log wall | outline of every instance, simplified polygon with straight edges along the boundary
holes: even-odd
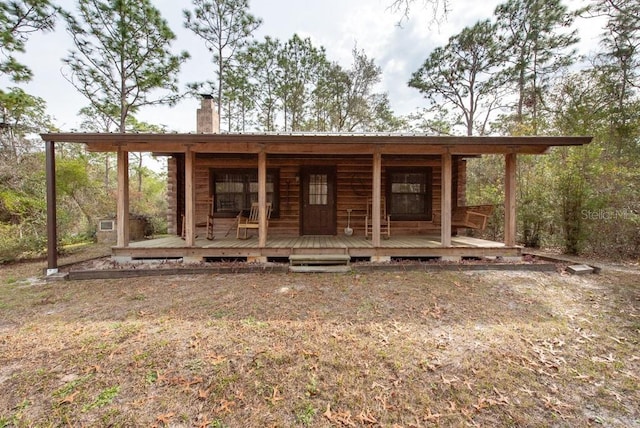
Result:
[[[299,236],[300,232],[299,218],[300,214],[300,168],[304,166],[336,166],[337,175],[337,234],[342,235],[347,223],[348,214],[346,209],[352,209],[350,226],[354,229],[354,236],[364,236],[364,223],[367,201],[371,196],[372,159],[347,157],[334,158],[272,157],[267,156],[267,168],[279,168],[279,217],[270,219],[269,228],[269,236]],[[206,222],[211,202],[211,185],[210,170],[217,168],[257,168],[257,156],[245,158],[233,158],[210,155],[198,155],[196,162],[195,180],[196,194],[196,224],[201,225],[198,234],[204,234],[202,227]],[[385,169],[389,167],[432,167],[432,209],[435,216],[439,215],[441,192],[441,172],[439,156],[430,156],[418,157],[414,156],[410,158],[390,157],[382,157],[382,196],[386,191],[386,180]],[[167,217],[169,225],[169,233],[176,234],[180,233],[179,204],[179,181],[176,176],[180,172],[175,158],[170,158],[168,164],[168,188],[169,210]],[[435,217],[434,221],[392,221],[391,235],[408,235],[431,234],[439,230],[439,219]],[[454,188],[457,193],[456,202],[464,206],[466,181],[466,162],[462,159],[458,159]],[[236,233],[233,218],[222,218],[216,217],[214,223],[214,236],[232,236]]]

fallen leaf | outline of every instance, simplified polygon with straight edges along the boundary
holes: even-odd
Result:
[[[156,422],[159,423],[163,424],[165,426],[169,426],[169,423],[171,419],[175,416],[175,413],[171,412],[166,414],[162,414],[156,417]]]
[[[200,419],[197,426],[199,428],[209,428],[213,421],[211,421],[209,420],[207,415],[205,415],[200,418]]]
[[[278,386],[276,386],[273,388],[273,392],[271,397],[267,398],[267,401],[270,401],[272,405],[275,405],[278,401],[282,401],[283,399],[283,397],[279,395]]]
[[[198,395],[198,399],[202,400],[206,400],[209,396],[211,391],[210,387],[209,389],[203,390],[204,389],[199,389]]]
[[[432,413],[430,409],[427,409],[427,414],[422,418],[426,421],[439,420],[442,416],[442,414],[436,413],[437,414]]]
[[[318,354],[315,352],[310,351],[302,350],[302,353],[305,358],[312,357],[318,357]]]
[[[368,410],[365,414],[362,410],[356,419],[362,424],[367,423],[375,424],[378,421],[374,418]]]
[[[445,378],[444,375],[441,374],[441,378],[444,384],[449,385],[453,383],[457,382],[461,379],[458,378],[454,375],[452,378],[448,379]]]
[[[206,355],[206,358],[210,360],[210,361],[213,365],[217,365],[222,363],[226,361],[226,359],[224,356],[213,353]]]
[[[235,401],[231,400],[222,399],[221,401],[220,399],[220,404],[217,409],[218,412],[223,413],[231,413],[232,409],[231,408],[236,405]]]
[[[78,395],[80,391],[77,391],[65,397],[64,399],[60,400],[58,404],[60,405],[65,404],[70,404],[74,401],[76,396]]]
[[[331,421],[333,421],[333,416],[330,407],[330,403],[327,403],[326,411],[322,415]]]

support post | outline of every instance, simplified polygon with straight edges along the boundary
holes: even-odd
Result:
[[[267,239],[268,221],[267,216],[267,210],[266,206],[267,202],[267,157],[266,152],[260,151],[258,155],[258,186],[259,222],[258,236],[259,248],[263,248],[266,247]]]
[[[381,243],[381,235],[380,230],[381,224],[381,220],[380,216],[381,212],[381,187],[382,165],[382,157],[380,152],[376,149],[373,158],[372,190],[372,210],[371,214],[372,218],[372,243],[373,247],[380,247]]]
[[[185,244],[187,247],[191,247],[195,246],[195,175],[195,153],[188,146],[185,153],[185,237]]]
[[[117,174],[118,178],[117,207],[117,247],[127,247],[129,244],[129,176],[129,153],[120,147],[119,146],[117,153]]]
[[[442,153],[441,186],[441,243],[442,247],[451,247],[451,230],[452,208],[452,155],[448,152],[443,154]]]
[[[57,234],[56,191],[55,162],[55,144],[52,140],[45,143],[46,181],[47,215],[47,275],[58,273],[57,254]]]
[[[505,213],[504,226],[504,231],[505,245],[511,247],[516,245],[516,227],[517,223],[516,218],[516,175],[517,159],[515,153],[510,153],[505,155],[505,205],[504,209]]]

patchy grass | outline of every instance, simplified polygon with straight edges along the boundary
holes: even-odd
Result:
[[[341,275],[255,274],[181,276],[51,283],[24,281],[28,267],[23,264],[3,268],[0,289],[0,426],[190,426],[213,427],[267,426],[550,426],[640,426],[640,273],[636,270],[578,277],[555,274],[494,272],[446,273],[402,272]]]

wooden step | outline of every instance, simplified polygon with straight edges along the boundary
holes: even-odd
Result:
[[[351,271],[350,266],[344,265],[328,265],[321,266],[316,265],[312,266],[289,266],[289,271],[299,273],[347,273]]]
[[[351,258],[348,254],[293,254],[289,256],[290,265],[294,266],[298,266],[337,265],[348,265]]]

